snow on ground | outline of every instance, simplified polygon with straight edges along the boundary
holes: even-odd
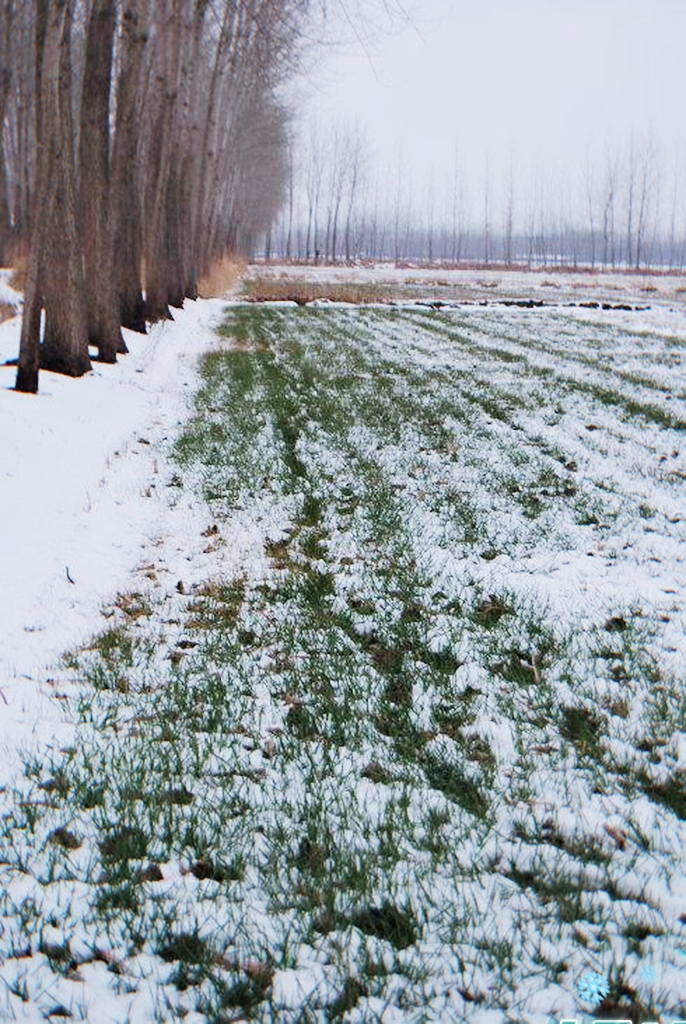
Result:
[[[202,559],[202,530],[207,523],[204,503],[186,493],[174,508],[166,497],[170,473],[162,453],[188,412],[196,378],[196,363],[200,354],[218,343],[211,325],[220,319],[225,304],[215,300],[188,304],[185,311],[175,311],[175,322],[157,324],[146,337],[125,331],[129,354],[112,367],[94,363],[93,373],[77,380],[42,372],[38,396],[21,395],[12,390],[16,371],[14,366],[0,366],[0,531],[4,543],[0,566],[0,787],[20,765],[19,750],[52,740],[56,730],[66,737],[70,726],[60,721],[58,703],[50,699],[64,687],[58,660],[70,648],[89,639],[100,626],[100,610],[117,592],[131,586],[131,575],[146,568],[154,551],[170,584],[187,577],[195,560]],[[20,317],[0,324],[0,361],[15,358],[18,348]]]
[[[434,457],[410,433],[397,448],[366,453],[412,498],[415,518],[407,527],[417,541],[417,557],[437,580],[444,573],[446,592],[460,575],[474,575],[486,595],[503,587],[544,599],[554,617],[589,610],[598,621],[636,601],[653,616],[669,612],[662,653],[674,673],[682,672],[685,577],[683,519],[684,450],[661,448],[660,426],[628,424],[583,397],[546,404],[546,375],[555,375],[558,397],[614,376],[623,399],[648,403],[658,413],[684,417],[684,378],[670,346],[653,346],[651,360],[640,359],[640,332],[686,338],[686,316],[675,302],[677,279],[670,294],[644,312],[565,310],[553,361],[534,313],[501,315],[492,309],[460,326],[463,345],[482,352],[476,365],[498,400],[513,400],[532,387],[531,367],[539,374],[540,390],[529,410],[523,402],[513,417],[522,436],[565,451],[568,471],[616,517],[617,530],[566,518],[568,549],[554,532],[557,510],[543,511],[540,529],[521,512],[515,531],[511,494],[497,503],[488,481],[506,480],[515,452],[507,439],[512,423],[495,418],[488,423],[489,459],[478,463],[480,439],[460,438],[459,424],[443,423],[464,444],[458,467]],[[219,343],[211,326],[220,320],[224,302],[202,302],[175,313],[175,323],[157,325],[147,337],[126,334],[131,352],[114,367],[94,365],[93,373],[77,381],[43,373],[38,397],[13,393],[14,367],[0,367],[0,526],[5,543],[1,564],[0,725],[0,788],[22,768],[22,750],[66,745],[72,730],[53,697],[72,692],[59,658],[101,628],[100,609],[144,578],[162,597],[214,574],[217,556],[203,536],[211,515],[201,496],[171,485],[174,471],[164,455],[190,410],[198,355]],[[368,350],[418,373],[444,369],[458,383],[464,370],[464,402],[469,402],[468,358],[461,361],[439,329],[433,337],[409,314],[397,337],[367,319]],[[440,523],[429,495],[413,493],[414,462],[438,496],[453,471],[455,486],[472,483],[476,511],[488,525],[483,550],[469,557],[434,534]],[[263,557],[264,523],[257,529],[255,507],[249,506],[233,518],[222,552],[224,568]],[[134,1001],[125,992],[115,999],[104,962],[82,964],[83,1006],[98,1006],[102,1021],[121,1019],[122,1008]],[[276,975],[275,993],[285,1006],[302,998],[303,986],[326,988],[327,964],[313,959]],[[683,904],[683,881],[675,877],[668,895],[656,880],[655,902],[674,919]],[[532,995],[526,1012],[544,1014],[568,995],[555,986]],[[19,325],[17,319],[0,325],[0,360],[16,355]],[[542,771],[532,784],[532,801],[554,793],[555,780]],[[494,718],[492,741],[510,757],[511,734]],[[159,997],[152,990],[137,999],[135,1020],[142,1020]],[[502,1014],[470,1006],[470,1020],[500,1023]],[[590,834],[602,833],[600,799],[585,809],[593,820]],[[154,982],[157,968],[141,955],[141,976]],[[472,650],[462,682],[481,669]],[[299,454],[317,462],[315,435]],[[618,328],[616,348],[601,341],[607,328]],[[483,916],[497,913],[489,891],[484,897]],[[535,286],[559,293],[548,273]],[[177,864],[164,880],[172,887],[181,881]],[[513,903],[501,913],[515,913],[519,892],[509,882]],[[470,271],[469,287],[484,288],[482,275]],[[331,453],[333,491],[342,483]],[[185,875],[183,883],[192,901],[196,882]],[[683,772],[683,735],[674,759]],[[366,454],[363,432],[350,438]],[[389,1011],[383,1021],[407,1019],[398,1011]],[[582,529],[589,534],[588,546],[575,543]],[[503,294],[525,285],[513,277]],[[581,333],[587,362],[577,358]],[[526,380],[519,370],[523,352],[528,366]],[[639,502],[646,502],[645,519],[635,513]],[[502,863],[514,843],[500,849]],[[646,883],[637,868],[636,889]],[[187,1023],[203,1019],[190,1012]]]

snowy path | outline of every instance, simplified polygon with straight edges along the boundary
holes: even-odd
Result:
[[[103,604],[128,585],[154,535],[171,577],[178,578],[187,537],[189,555],[200,545],[194,517],[203,515],[203,505],[171,508],[164,494],[171,471],[165,468],[163,451],[187,413],[199,355],[218,342],[210,326],[220,319],[225,302],[214,300],[188,304],[184,311],[175,311],[175,322],[156,325],[147,337],[125,332],[130,353],[114,367],[95,364],[93,373],[79,380],[42,373],[38,397],[13,392],[15,368],[0,366],[0,527],[3,544],[0,575],[0,787],[19,766],[18,751],[39,742],[67,736],[69,727],[59,721],[59,705],[48,697],[67,686],[59,677],[59,658],[71,646],[88,639],[100,626],[98,614]],[[16,355],[21,321],[17,318],[0,325],[0,363]],[[171,551],[158,543],[175,536]]]

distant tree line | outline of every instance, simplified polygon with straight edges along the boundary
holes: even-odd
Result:
[[[686,268],[686,181],[677,161],[667,171],[654,144],[632,142],[621,151],[606,154],[594,162],[589,156],[574,176],[538,172],[530,182],[519,181],[514,159],[496,181],[487,164],[478,182],[467,181],[457,149],[449,167],[430,172],[420,188],[401,158],[393,168],[375,169],[372,146],[355,124],[336,123],[325,127],[313,125],[296,140],[289,158],[285,201],[276,223],[265,235],[260,247],[264,255],[318,261],[348,261],[357,259],[436,260],[451,263],[463,261],[533,266],[558,265],[639,270],[653,265],[680,270]]]
[[[91,368],[91,346],[101,361],[112,362],[126,350],[121,326],[145,332],[147,322],[169,317],[169,308],[197,295],[198,276],[225,250],[250,251],[280,209],[287,180],[289,116],[280,97],[282,84],[295,68],[309,0],[0,0],[0,263],[6,265],[19,252],[28,251],[28,267],[16,387],[35,392],[41,367],[77,376]]]

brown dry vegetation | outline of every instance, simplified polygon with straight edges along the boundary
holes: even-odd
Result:
[[[28,266],[29,264],[28,255],[21,255],[16,257],[13,263],[13,271],[8,281],[9,286],[16,291],[23,294],[24,293],[28,274]]]
[[[214,261],[205,275],[198,280],[198,293],[201,298],[223,298],[226,294],[234,291],[245,271],[246,263],[235,256],[228,255]]]
[[[285,279],[281,280],[265,277],[255,277],[244,281],[244,294],[249,301],[261,302],[268,301],[290,301],[303,304],[317,300],[325,300],[358,304],[389,303],[404,298],[414,297],[414,293],[399,285],[369,282],[361,283],[334,281],[326,281],[316,282],[304,280]]]
[[[0,302],[0,322],[7,320],[17,315],[18,309],[14,306],[8,303]]]

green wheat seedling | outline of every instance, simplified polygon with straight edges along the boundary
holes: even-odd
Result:
[[[622,958],[632,970],[652,940],[673,948],[666,908],[650,894],[650,876],[668,887],[680,865],[685,801],[673,730],[686,727],[682,682],[665,659],[661,621],[637,606],[593,607],[585,620],[550,606],[528,567],[538,551],[553,549],[558,557],[612,542],[613,531],[652,524],[616,482],[602,487],[580,468],[596,449],[595,420],[608,414],[623,437],[639,419],[673,432],[679,424],[647,416],[654,402],[627,389],[649,387],[647,380],[622,380],[610,402],[607,359],[581,351],[580,366],[597,375],[593,388],[577,386],[574,324],[552,318],[565,354],[565,370],[557,375],[543,359],[552,347],[537,321],[401,310],[260,307],[234,306],[222,331],[228,347],[205,357],[195,411],[175,443],[179,485],[200,489],[209,505],[217,563],[213,576],[162,600],[141,590],[117,597],[90,643],[68,655],[69,669],[82,685],[73,709],[77,732],[70,749],[32,752],[1,821],[3,956],[15,969],[22,944],[43,933],[37,961],[59,977],[85,962],[84,929],[118,985],[140,986],[138,964],[153,964],[154,1012],[160,1020],[180,1019],[190,1005],[209,1020],[381,1020],[388,1009],[417,1021],[444,1010],[459,1021],[474,1004],[514,1012],[532,983],[570,991],[589,960],[603,971]],[[260,559],[224,575],[221,554],[234,518],[256,507],[277,513],[282,529],[263,532]],[[564,428],[578,401],[586,403],[581,440]],[[12,999],[34,998],[19,968],[11,973]],[[650,1006],[675,1010],[668,992],[655,992]],[[548,401],[551,415],[533,415]]]

